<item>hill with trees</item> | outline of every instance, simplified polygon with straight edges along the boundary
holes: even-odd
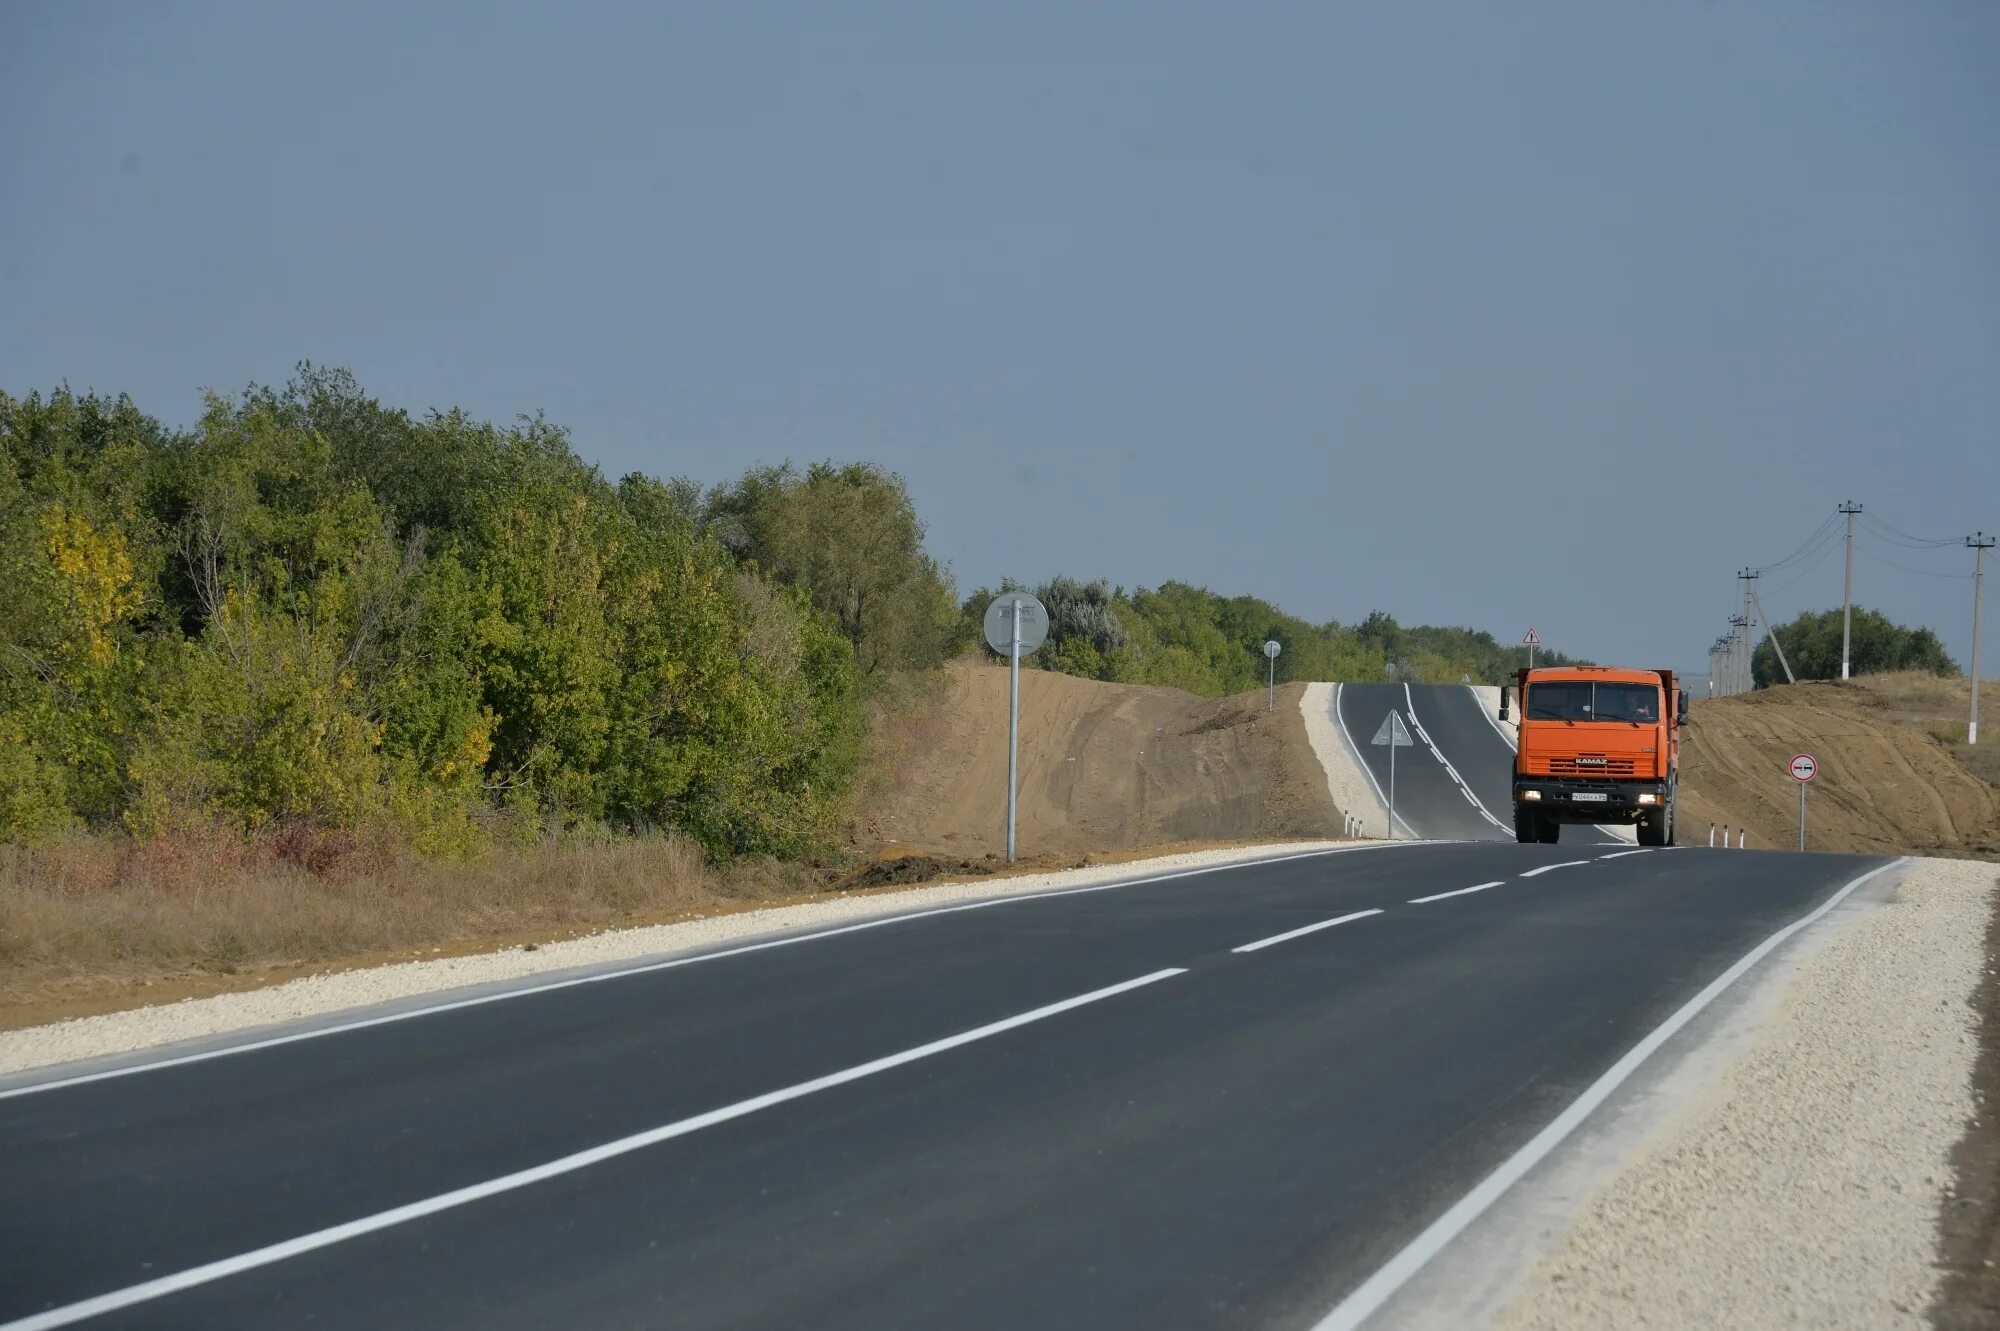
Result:
[[[1008,580],[999,590],[1032,590],[1050,612],[1049,637],[1041,649],[1026,660],[1033,666],[1102,681],[1165,685],[1212,697],[1248,690],[1265,683],[1264,641],[1281,643],[1278,680],[1406,681],[1428,683],[1503,683],[1524,663],[1520,647],[1500,644],[1489,632],[1453,627],[1405,627],[1379,610],[1355,625],[1309,623],[1253,596],[1228,597],[1177,581],[1127,592],[1102,580],[1086,582],[1059,576],[1032,589]],[[980,588],[962,606],[967,636],[978,637],[981,616],[995,591]],[[1560,652],[1542,650],[1537,663],[1553,665],[1579,663]]]
[[[120,830],[140,839],[193,830],[341,829],[385,835],[419,851],[457,855],[556,833],[681,832],[713,855],[811,856],[833,847],[863,746],[867,699],[887,678],[933,668],[975,643],[988,591],[960,602],[900,478],[868,464],[758,467],[715,489],[633,473],[613,483],[578,456],[564,430],[536,415],[502,427],[453,410],[417,415],[382,406],[346,372],[305,365],[288,385],[209,397],[192,428],[169,429],[122,396],[0,393],[0,841],[46,838],[77,829]],[[1213,697],[1261,685],[1267,637],[1283,643],[1279,678],[1497,682],[1513,670],[1519,651],[1473,629],[1402,626],[1379,611],[1356,625],[1312,624],[1252,596],[1227,597],[1178,581],[1132,590],[1056,577],[1036,590],[1052,611],[1052,636],[1032,663],[1083,678],[1166,685]]]
[[[367,398],[349,374],[306,366],[286,388],[210,397],[192,430],[169,430],[121,396],[0,396],[0,839],[119,826],[140,837],[218,823],[245,832],[292,825],[384,830],[427,850],[462,853],[500,835],[532,837],[553,829],[677,829],[716,853],[806,854],[829,840],[858,754],[867,674],[941,660],[954,599],[898,479],[874,469],[768,469],[704,500],[692,485],[631,475],[613,485],[576,455],[562,429],[536,417],[502,428],[450,411],[418,419]]]
[[[1850,663],[1853,675],[1916,671],[1939,676],[1960,674],[1960,669],[1931,629],[1899,626],[1881,612],[1857,606],[1852,609]],[[1842,661],[1843,611],[1836,609],[1804,613],[1775,631],[1793,673],[1800,680],[1838,680]],[[1753,682],[1758,689],[1785,682],[1785,674],[1768,634],[1754,649],[1752,660]]]

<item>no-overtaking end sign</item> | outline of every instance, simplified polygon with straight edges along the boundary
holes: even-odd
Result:
[[[1791,759],[1788,769],[1789,775],[1796,781],[1803,783],[1810,782],[1815,778],[1817,771],[1816,761],[1811,755],[1801,753]]]

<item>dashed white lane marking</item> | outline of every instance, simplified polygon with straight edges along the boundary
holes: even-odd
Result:
[[[1634,855],[1652,853],[1652,847],[1633,850],[1625,850],[1598,857],[1601,860],[1609,860]]]
[[[1408,900],[1408,904],[1421,904],[1482,891],[1501,886],[1505,880],[1485,883],[1469,887]]]
[[[1188,972],[1183,968],[1168,968],[1012,1016],[983,1026],[521,1170],[335,1226],[0,1325],[0,1331],[47,1331],[178,1292],[582,1169],[793,1100],[849,1083]]]
[[[1233,953],[1248,953],[1335,926],[1383,913],[1380,909],[1369,909],[1318,922],[1293,930],[1233,948]]]
[[[1511,835],[1514,829],[1496,818],[1478,798],[1456,769],[1433,741],[1417,717],[1410,685],[1405,682],[1406,703],[1411,727],[1441,765],[1466,799],[1490,824]]]
[[[842,925],[577,976],[534,981],[495,992],[243,1042],[0,1090],[0,1100],[40,1093],[257,1051],[576,987],[592,985],[823,940],[944,915],[1135,887],[1253,866],[1270,865],[1342,853],[1389,848],[1390,843],[1366,843],[1251,860],[1233,861],[1139,878],[998,897],[947,906],[910,910]],[[1418,843],[1397,842],[1398,849]]]
[[[1558,869],[1569,867],[1580,867],[1588,864],[1593,861],[1572,861],[1538,867],[1521,873],[1518,877],[1523,878],[1529,878]]]

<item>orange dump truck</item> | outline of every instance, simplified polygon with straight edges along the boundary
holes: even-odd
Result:
[[[1562,824],[1633,824],[1642,846],[1672,845],[1677,802],[1679,727],[1687,721],[1687,700],[1671,671],[1584,666],[1520,670],[1514,697],[1519,713],[1518,741],[1513,777],[1514,823],[1518,842],[1556,843]],[[1507,718],[1509,700],[1503,690],[1500,716]]]

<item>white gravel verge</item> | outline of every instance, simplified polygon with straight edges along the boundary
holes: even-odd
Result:
[[[1891,900],[1858,919],[1802,964],[1773,1012],[1731,1064],[1643,1147],[1636,1160],[1589,1201],[1559,1247],[1532,1273],[1496,1324],[1508,1331],[1554,1328],[1921,1328],[1937,1283],[1935,1218],[1950,1182],[1949,1154],[1973,1111],[1970,1080],[1978,1046],[1970,998],[1982,970],[1984,930],[1995,900],[1996,872],[1991,863],[1915,860]]]
[[[649,958],[949,904],[1141,878],[1339,847],[1331,841],[1303,841],[1184,853],[1080,869],[916,888],[906,891],[837,898],[648,927],[611,931],[540,947],[397,964],[306,977],[270,987],[90,1017],[0,1033],[0,1074],[215,1036],[476,985],[519,980],[547,973]]]
[[[1334,683],[1308,683],[1300,696],[1300,709],[1311,747],[1325,774],[1330,795],[1340,811],[1360,818],[1362,837],[1387,838],[1387,820],[1382,799],[1350,750],[1333,715]]]

